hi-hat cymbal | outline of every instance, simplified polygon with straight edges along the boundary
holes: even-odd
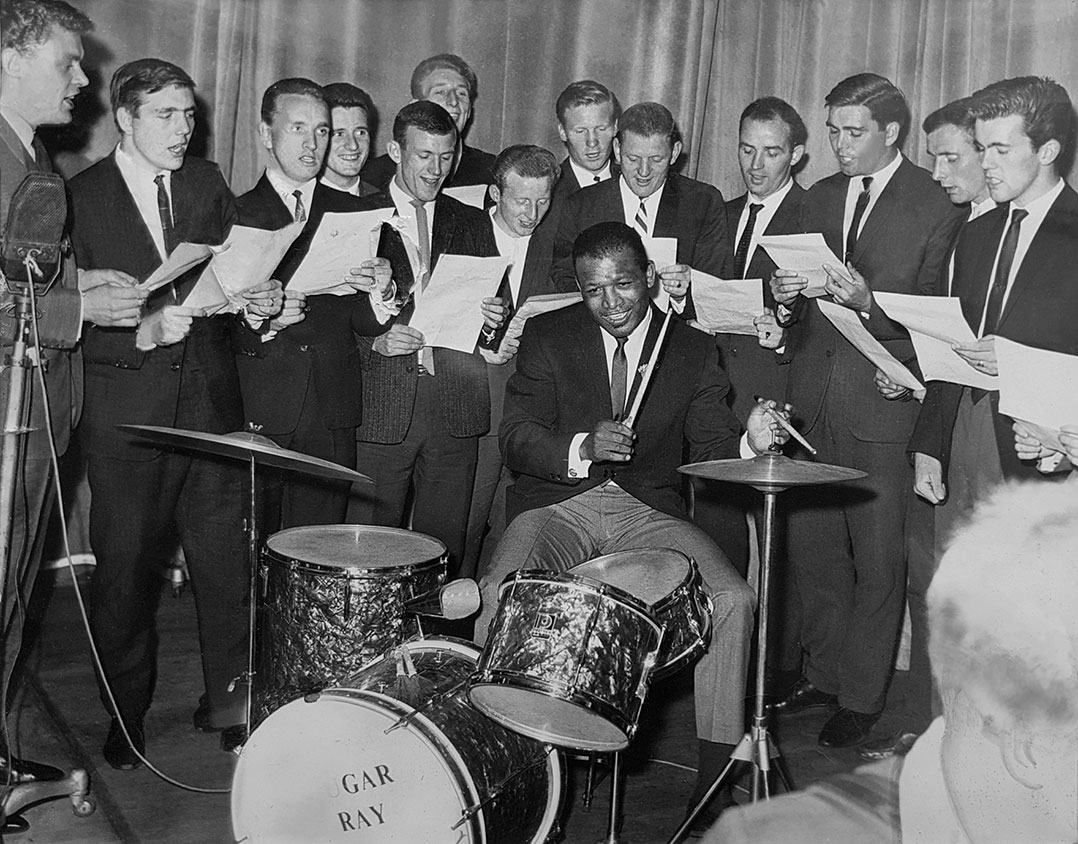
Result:
[[[322,478],[367,483],[373,483],[371,478],[356,471],[332,462],[280,447],[267,437],[249,432],[235,432],[223,435],[157,426],[137,425],[118,425],[117,428],[146,439],[156,445],[163,445],[246,461],[253,459],[257,465],[288,470]]]
[[[749,485],[764,491],[785,489],[789,487],[837,483],[866,477],[866,473],[859,470],[834,465],[794,460],[783,455],[767,453],[750,459],[728,459],[702,462],[680,466],[678,472],[707,479]]]

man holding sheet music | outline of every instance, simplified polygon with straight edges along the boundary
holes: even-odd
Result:
[[[205,691],[196,714],[196,725],[205,730],[223,730],[222,747],[229,750],[243,737],[244,687],[229,691],[229,684],[246,669],[247,649],[245,540],[243,530],[243,473],[229,465],[138,445],[115,427],[119,424],[149,424],[222,434],[242,428],[243,412],[230,336],[241,320],[233,314],[206,316],[204,310],[185,307],[182,300],[202,270],[196,268],[152,294],[137,327],[87,325],[84,335],[85,403],[79,433],[87,461],[91,493],[90,542],[97,561],[91,588],[91,624],[106,674],[136,749],[144,750],[143,719],[153,694],[156,642],[154,613],[172,536],[179,534],[197,602]],[[221,244],[236,218],[235,201],[215,164],[186,156],[195,118],[194,83],[182,69],[161,60],[143,59],[123,65],[113,76],[109,96],[121,139],[116,151],[70,180],[72,240],[78,263],[86,272],[111,271],[129,282],[147,277],[180,242]],[[281,286],[269,281],[245,295],[250,316],[259,321],[281,310]],[[127,769],[140,765],[114,717],[103,751],[112,766]],[[112,713],[112,707],[102,690],[102,701]]]
[[[509,381],[500,436],[507,467],[519,474],[506,499],[510,523],[481,582],[483,605],[476,636],[484,638],[498,605],[498,587],[509,573],[521,567],[563,570],[597,556],[640,547],[676,549],[696,561],[715,606],[715,627],[708,651],[696,665],[696,714],[700,764],[693,804],[702,797],[742,735],[745,682],[753,615],[753,593],[711,539],[687,520],[678,466],[684,462],[686,444],[690,461],[753,456],[789,436],[764,408],[782,409],[773,402],[762,403],[749,415],[745,437],[726,401],[729,383],[720,367],[713,338],[671,319],[650,383],[632,428],[621,421],[632,407],[659,336],[664,314],[651,304],[650,289],[657,279],[639,234],[620,221],[592,225],[576,238],[572,256],[584,302],[529,319],[522,336],[516,370]],[[721,791],[715,809],[732,804],[729,789]],[[714,820],[717,810],[703,815],[700,828]]]
[[[267,154],[267,169],[256,185],[237,200],[240,224],[262,229],[278,229],[296,221],[305,221],[303,229],[273,274],[286,288],[286,308],[266,332],[249,328],[238,339],[238,365],[247,425],[284,447],[351,467],[355,465],[355,431],[361,419],[360,364],[353,334],[376,335],[387,329],[388,310],[379,318],[373,310],[393,294],[388,261],[377,258],[357,262],[343,288],[339,277],[324,280],[333,291],[308,294],[287,289],[297,280],[325,214],[371,210],[372,202],[329,187],[316,180],[326,154],[330,131],[330,111],[322,88],[309,80],[294,78],[274,82],[263,95],[259,136]],[[313,481],[290,475],[267,484],[267,532],[294,526],[342,523],[348,507],[348,483]]]
[[[792,713],[811,707],[840,705],[818,736],[823,746],[848,746],[862,743],[882,711],[903,616],[905,583],[904,514],[911,474],[905,448],[917,413],[916,403],[890,402],[878,394],[873,381],[875,367],[844,337],[802,292],[809,282],[792,270],[777,269],[771,286],[780,308],[780,322],[794,316],[786,347],[792,359],[787,398],[797,407],[807,437],[819,451],[819,461],[862,469],[869,475],[864,481],[799,497],[790,507],[788,548],[802,600],[802,642],[807,655],[804,677],[778,708]],[[826,96],[828,134],[841,171],[815,184],[806,194],[801,207],[802,231],[822,233],[829,248],[848,265],[830,269],[825,291],[834,301],[859,313],[866,328],[901,362],[915,358],[907,331],[887,318],[872,301],[871,290],[934,294],[958,215],[929,174],[906,160],[897,148],[910,116],[904,97],[888,80],[874,74],[859,74],[841,82]]]
[[[407,524],[406,502],[413,491],[412,528],[440,539],[448,549],[451,575],[455,574],[462,560],[479,437],[490,428],[490,399],[486,361],[477,348],[470,353],[427,345],[423,334],[408,324],[425,298],[443,256],[497,257],[498,248],[485,213],[440,193],[454,162],[458,129],[449,113],[438,104],[422,100],[405,106],[395,118],[389,152],[397,168],[386,192],[371,201],[396,211],[391,223],[383,226],[378,253],[389,258],[398,290],[399,313],[392,318],[387,332],[376,338],[358,337],[362,368],[363,419],[358,431],[358,468],[376,481],[353,496],[348,515],[350,521],[398,527]],[[492,294],[476,304],[488,329],[502,324],[508,309]]]
[[[1078,256],[1078,196],[1061,178],[1073,152],[1076,132],[1072,105],[1066,90],[1050,79],[1023,77],[993,83],[970,98],[976,143],[989,193],[1000,207],[970,222],[962,231],[955,250],[952,294],[961,300],[963,312],[978,341],[956,347],[956,351],[977,373],[997,374],[994,337],[999,336],[1035,348],[1077,355],[1078,289],[1071,281]],[[1011,419],[999,414],[999,394],[945,382],[931,382],[909,447],[916,460],[917,493],[936,504],[940,543],[1002,479],[1043,477],[1030,450],[1016,452]],[[1049,465],[1063,456],[1046,455]]]

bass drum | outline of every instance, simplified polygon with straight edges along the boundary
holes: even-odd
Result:
[[[548,840],[560,814],[562,774],[558,754],[547,746],[511,732],[486,718],[469,703],[465,691],[480,651],[469,643],[450,639],[409,641],[360,670],[342,687],[297,699],[276,710],[254,731],[240,754],[232,786],[232,819],[235,841],[251,844],[293,844],[297,842],[387,844],[540,844]]]

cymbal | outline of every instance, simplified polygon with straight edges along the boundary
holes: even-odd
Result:
[[[123,424],[116,427],[146,439],[156,445],[165,445],[187,450],[247,461],[253,459],[257,465],[288,470],[323,478],[366,483],[374,483],[370,477],[336,463],[280,447],[267,437],[249,432],[235,432],[222,435],[188,430],[156,426]]]
[[[794,460],[783,455],[767,453],[748,459],[728,459],[701,462],[680,466],[678,472],[707,479],[750,485],[763,491],[778,491],[794,486],[828,484],[864,478],[867,474],[859,470],[828,464]]]

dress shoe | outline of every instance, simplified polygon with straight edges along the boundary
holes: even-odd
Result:
[[[143,722],[142,718],[132,718],[125,721],[134,748],[130,745],[125,737],[117,718],[112,718],[109,733],[103,748],[103,755],[107,762],[114,768],[122,770],[131,770],[141,766],[141,760],[135,751],[141,754],[145,753],[145,738]]]
[[[881,715],[879,712],[869,714],[857,712],[843,707],[838,710],[825,724],[819,735],[818,744],[825,747],[843,748],[861,744]]]
[[[238,754],[241,747],[246,741],[248,737],[247,726],[242,723],[229,726],[221,730],[220,743],[221,750],[226,752]]]
[[[897,756],[906,756],[920,735],[900,730],[887,737],[866,743],[859,748],[858,755],[863,759],[873,761],[885,759]]]
[[[51,765],[15,758],[6,758],[0,757],[0,786],[6,784],[17,785],[38,782],[45,782],[58,781],[64,779],[66,775],[64,771]]]
[[[794,686],[787,696],[773,707],[776,711],[784,713],[794,713],[813,708],[832,706],[837,705],[837,696],[820,690],[813,685],[808,679],[802,678]]]
[[[210,705],[208,695],[204,693],[200,696],[198,705],[192,716],[192,722],[195,729],[201,732],[207,733],[220,732],[222,728],[213,724],[213,714]]]

